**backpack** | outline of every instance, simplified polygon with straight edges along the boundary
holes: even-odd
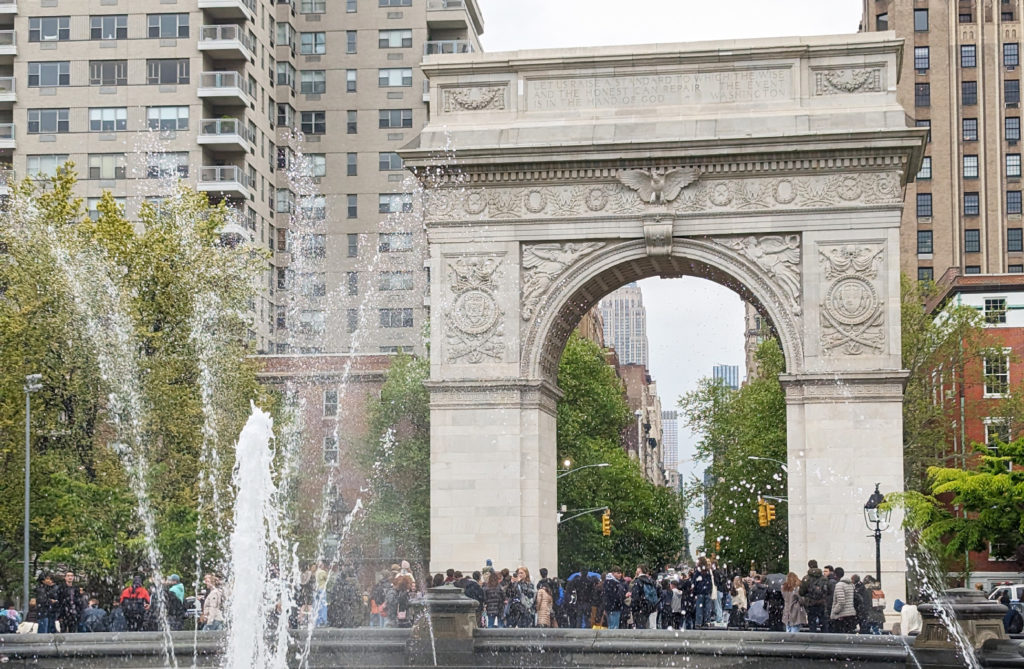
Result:
[[[519,600],[522,605],[528,610],[532,610],[534,606],[535,596],[533,597],[528,596],[525,590],[524,591],[522,587],[518,588],[519,592]]]
[[[126,618],[142,618],[144,614],[144,599],[135,595],[137,591],[133,588],[131,592],[132,596],[124,599],[121,605],[122,611]]]
[[[825,579],[822,577],[812,579],[808,582],[807,593],[801,600],[801,604],[806,608],[814,606],[824,606],[827,596],[827,588]]]
[[[18,631],[18,623],[5,612],[0,612],[0,634],[16,634]]]

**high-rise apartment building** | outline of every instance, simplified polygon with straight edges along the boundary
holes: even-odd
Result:
[[[67,160],[74,161],[80,178],[79,191],[93,212],[103,191],[110,190],[133,219],[143,201],[167,197],[177,177],[238,210],[238,224],[225,231],[273,251],[258,299],[251,305],[254,348],[263,353],[328,353],[349,351],[352,332],[358,325],[374,353],[421,347],[428,270],[408,231],[381,229],[384,217],[417,209],[396,150],[414,138],[426,121],[429,101],[419,64],[425,54],[478,50],[483,26],[476,0],[198,0],[178,3],[173,0],[50,0],[43,2],[0,0],[0,159],[5,186],[13,176],[50,174]],[[301,145],[318,194],[298,193],[288,173],[294,157],[293,129],[305,135]],[[289,230],[296,209],[316,226]],[[300,308],[288,297],[297,292]]]
[[[1022,220],[1020,62],[1021,23],[1021,0],[864,0],[862,30],[894,30],[906,43],[897,94],[915,125],[931,129],[924,160],[916,180],[908,185],[901,234],[902,267],[907,276],[936,280],[950,267],[964,274],[1024,272],[1024,224]]]
[[[739,365],[713,365],[713,379],[716,381],[721,381],[723,385],[736,391],[739,387]]]
[[[599,306],[604,323],[604,332],[605,344],[615,349],[620,363],[624,365],[633,364],[648,367],[648,342],[646,330],[646,311],[644,307],[641,289],[636,283],[632,282],[614,291],[602,299]]]
[[[678,412],[674,410],[663,410],[661,414],[662,434],[662,456],[663,466],[666,472],[675,472],[678,466],[679,448],[678,417]]]

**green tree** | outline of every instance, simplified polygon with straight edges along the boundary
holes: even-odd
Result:
[[[592,568],[606,568],[615,563],[627,568],[644,562],[653,567],[677,561],[683,546],[682,509],[675,491],[647,482],[637,461],[631,459],[621,447],[621,436],[633,423],[621,382],[606,361],[604,353],[596,344],[573,333],[564,349],[559,367],[558,384],[564,395],[558,405],[557,453],[559,462],[569,459],[576,466],[608,462],[608,467],[580,470],[558,481],[558,503],[570,510],[608,506],[611,512],[612,532],[610,537],[602,537],[600,513],[587,514],[559,525],[559,573],[568,574],[582,565]]]
[[[738,390],[732,390],[711,379],[703,379],[695,390],[680,398],[679,405],[690,427],[701,436],[696,448],[697,458],[709,462],[710,483],[696,482],[687,488],[691,499],[707,498],[711,512],[698,524],[704,532],[705,552],[715,552],[729,564],[739,566],[754,564],[759,568],[774,571],[787,569],[788,531],[786,501],[766,500],[777,506],[777,518],[767,528],[758,525],[758,500],[764,496],[786,497],[786,471],[776,463],[751,458],[764,458],[786,462],[786,409],[784,392],[777,378],[784,370],[784,358],[777,342],[769,338],[755,352],[762,373]]]

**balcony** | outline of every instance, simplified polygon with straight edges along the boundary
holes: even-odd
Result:
[[[234,246],[251,241],[252,237],[249,231],[241,224],[230,219],[219,231],[222,243],[228,246]]]
[[[198,143],[213,150],[228,151],[247,151],[249,147],[244,132],[242,121],[232,118],[222,118],[220,119],[203,119],[200,123],[200,132],[198,136]]]
[[[0,62],[8,63],[13,62],[14,57],[17,55],[16,35],[14,30],[0,30]]]
[[[470,53],[474,52],[474,47],[471,41],[464,40],[432,40],[424,43],[424,55],[449,54]]]
[[[12,150],[16,148],[15,141],[15,128],[14,123],[0,123],[0,150]]]
[[[199,180],[197,186],[197,190],[210,193],[219,194],[225,197],[231,197],[243,199],[248,199],[250,195],[248,178],[242,168],[237,166],[204,166],[200,168]]]
[[[229,25],[205,25],[201,27],[198,45],[199,50],[210,55],[215,58],[228,60],[233,59],[250,60],[254,58],[254,46],[249,37],[240,26],[228,24]]]
[[[0,15],[10,15],[17,14],[18,12],[17,0],[0,0]]]
[[[248,105],[249,97],[245,90],[245,83],[241,74],[233,71],[219,71],[215,72],[201,72],[197,94],[200,98],[230,104]]]
[[[471,31],[476,34],[483,34],[483,21],[476,0],[427,0],[427,19],[428,29],[460,30]]]
[[[209,16],[219,19],[232,19],[255,20],[256,16],[255,0],[198,0],[198,8],[207,11]]]
[[[0,77],[0,103],[12,103],[16,102],[15,83],[15,77]]]

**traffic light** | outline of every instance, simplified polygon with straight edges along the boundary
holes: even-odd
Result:
[[[767,504],[760,499],[758,502],[758,522],[759,526],[764,527],[768,526],[769,522],[768,519]]]
[[[602,534],[605,536],[610,536],[611,532],[611,519],[610,510],[606,509],[602,516]]]
[[[766,507],[767,523],[770,524],[770,522],[776,519],[776,513],[775,508],[776,508],[774,504],[766,504],[765,507]]]

